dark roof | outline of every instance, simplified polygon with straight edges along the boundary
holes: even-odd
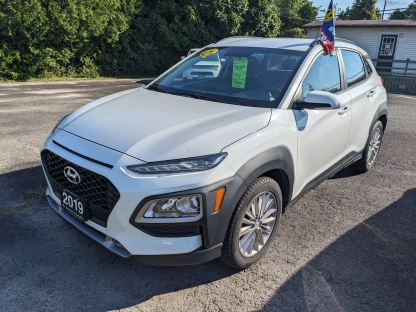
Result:
[[[416,27],[416,20],[335,20],[336,27]],[[309,29],[310,28],[320,28],[322,25],[322,21],[316,21],[303,25],[303,28]]]

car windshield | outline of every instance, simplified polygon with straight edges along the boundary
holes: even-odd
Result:
[[[306,52],[281,49],[248,47],[220,47],[206,49],[188,58],[181,64],[175,67],[148,87],[148,89],[160,92],[232,104],[259,107],[276,108],[280,102],[283,96],[305,56]]]

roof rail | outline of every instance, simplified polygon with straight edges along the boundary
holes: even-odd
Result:
[[[335,37],[335,41],[343,42],[352,44],[356,45],[356,43],[350,40],[345,39],[341,38]],[[320,43],[320,38],[318,38],[316,39],[311,42],[309,46],[310,48],[307,50],[309,51],[319,43]]]
[[[338,41],[352,44],[356,45],[356,43],[350,40],[342,38],[336,37],[335,36],[335,40],[339,40]]]
[[[254,38],[258,38],[262,39],[261,37],[251,36],[231,36],[233,37],[228,37],[220,40],[215,43],[218,43],[231,40],[236,39]]]
[[[320,38],[318,38],[316,39],[310,43],[309,47],[312,48],[316,46],[320,41]]]

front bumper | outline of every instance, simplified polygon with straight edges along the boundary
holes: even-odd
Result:
[[[56,142],[49,138],[43,147],[71,162],[105,177],[111,181],[120,192],[120,198],[108,217],[106,226],[102,226],[90,220],[84,223],[75,218],[60,207],[60,200],[53,191],[48,179],[47,195],[50,206],[60,217],[91,239],[113,253],[123,258],[133,260],[140,263],[156,265],[182,265],[202,263],[220,257],[222,243],[233,211],[236,204],[235,198],[245,189],[244,184],[231,170],[225,162],[219,171],[215,170],[197,173],[152,177],[127,173],[124,167],[139,162],[129,156],[121,153],[113,168],[107,168],[95,162],[91,162],[92,159],[108,163],[106,156],[107,152],[111,153],[111,158],[117,158],[113,151],[84,140],[80,138],[71,138],[68,142],[68,134],[66,139]],[[192,222],[180,222],[170,223],[169,226],[196,225],[200,230],[198,235],[182,237],[162,236],[156,236],[148,233],[132,222],[132,218],[149,198],[186,194],[190,192],[201,194],[204,199],[202,219]],[[227,188],[222,207],[219,212],[214,213],[215,190],[223,186]],[[84,149],[88,151],[88,159],[81,157]],[[152,223],[152,226],[163,226],[167,223]],[[82,143],[83,150],[75,149]],[[95,148],[98,153],[92,153]],[[71,140],[76,140],[75,145]],[[53,138],[58,140],[59,136]]]
[[[111,238],[95,230],[91,227],[75,218],[64,210],[60,209],[59,205],[55,202],[49,194],[47,197],[48,203],[55,213],[65,221],[71,225],[77,230],[89,238],[93,241],[119,257],[138,263],[147,265],[166,266],[193,265],[210,261],[219,257],[221,254],[222,243],[210,248],[205,248],[201,247],[191,252],[182,254],[158,255],[132,255],[125,249],[119,246],[117,246]]]

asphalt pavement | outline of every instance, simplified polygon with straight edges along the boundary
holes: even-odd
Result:
[[[278,234],[265,258],[247,270],[237,271],[216,260],[201,265],[186,267],[150,267],[123,261],[95,244],[62,221],[48,206],[43,194],[46,183],[40,165],[39,151],[45,138],[62,117],[92,100],[119,91],[138,87],[146,83],[146,79],[124,79],[43,83],[22,83],[0,84],[0,311],[105,311],[112,310],[135,311],[394,311],[416,311],[416,96],[389,94],[389,119],[379,159],[371,172],[360,175],[348,167],[309,193],[282,217]]]

